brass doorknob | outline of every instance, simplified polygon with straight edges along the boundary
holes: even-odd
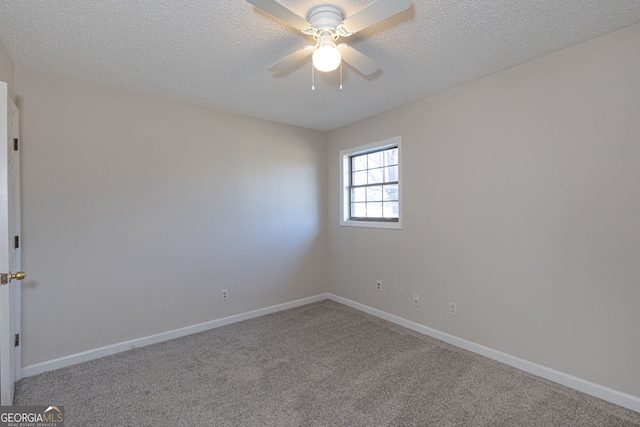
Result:
[[[23,280],[26,276],[27,275],[23,272],[18,272],[14,273],[1,273],[0,276],[0,285],[4,285],[8,284],[11,280]]]
[[[26,273],[24,272],[17,272],[14,274],[10,274],[9,276],[9,280],[14,280],[12,279],[18,280],[22,280],[26,277]]]

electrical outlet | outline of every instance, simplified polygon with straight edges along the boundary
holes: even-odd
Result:
[[[415,306],[419,306],[419,294],[413,294],[413,305]]]
[[[224,289],[225,290],[221,290],[221,299],[222,301],[226,301],[228,298],[228,290]]]
[[[449,302],[449,314],[454,316],[458,314],[457,313],[456,303],[452,302]]]
[[[376,283],[376,289],[378,292],[382,292],[382,280],[377,280]]]

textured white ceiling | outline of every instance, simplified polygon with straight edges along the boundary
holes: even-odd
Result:
[[[290,53],[310,43],[310,38],[241,0],[0,0],[0,38],[17,66],[54,73],[125,89],[152,94],[228,111],[317,130],[332,130],[506,68],[600,35],[640,22],[640,0],[414,0],[410,9],[358,33],[345,41],[379,63],[381,70],[365,78],[346,64],[344,68],[344,90],[338,90],[339,72],[326,74],[316,73],[316,90],[312,92],[310,58],[285,73],[273,75],[266,68]],[[279,0],[281,4],[304,17],[312,7],[327,3],[322,0]],[[331,0],[349,16],[369,4],[373,0]]]

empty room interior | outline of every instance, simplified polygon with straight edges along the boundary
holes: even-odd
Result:
[[[3,343],[2,360],[16,356],[14,405],[61,405],[71,425],[89,425],[86,417],[126,410],[130,425],[604,425],[640,425],[640,2],[630,0],[549,2],[337,0],[330,4],[311,0],[75,1],[0,0],[0,81],[6,82],[6,98],[19,109],[19,214],[22,282],[14,281],[19,342]],[[169,358],[157,380],[139,371],[154,366],[152,350]],[[161,400],[183,415],[144,412]],[[338,56],[331,72],[320,69],[325,49]],[[185,399],[180,377],[188,377],[197,393]],[[194,411],[208,406],[205,423]],[[134,378],[125,388],[114,382]]]

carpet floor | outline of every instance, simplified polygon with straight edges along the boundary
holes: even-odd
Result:
[[[485,426],[640,426],[640,414],[540,378],[495,361],[414,332],[334,302],[328,300],[257,318],[22,379],[16,386],[15,405],[64,405],[67,427],[112,426]]]

